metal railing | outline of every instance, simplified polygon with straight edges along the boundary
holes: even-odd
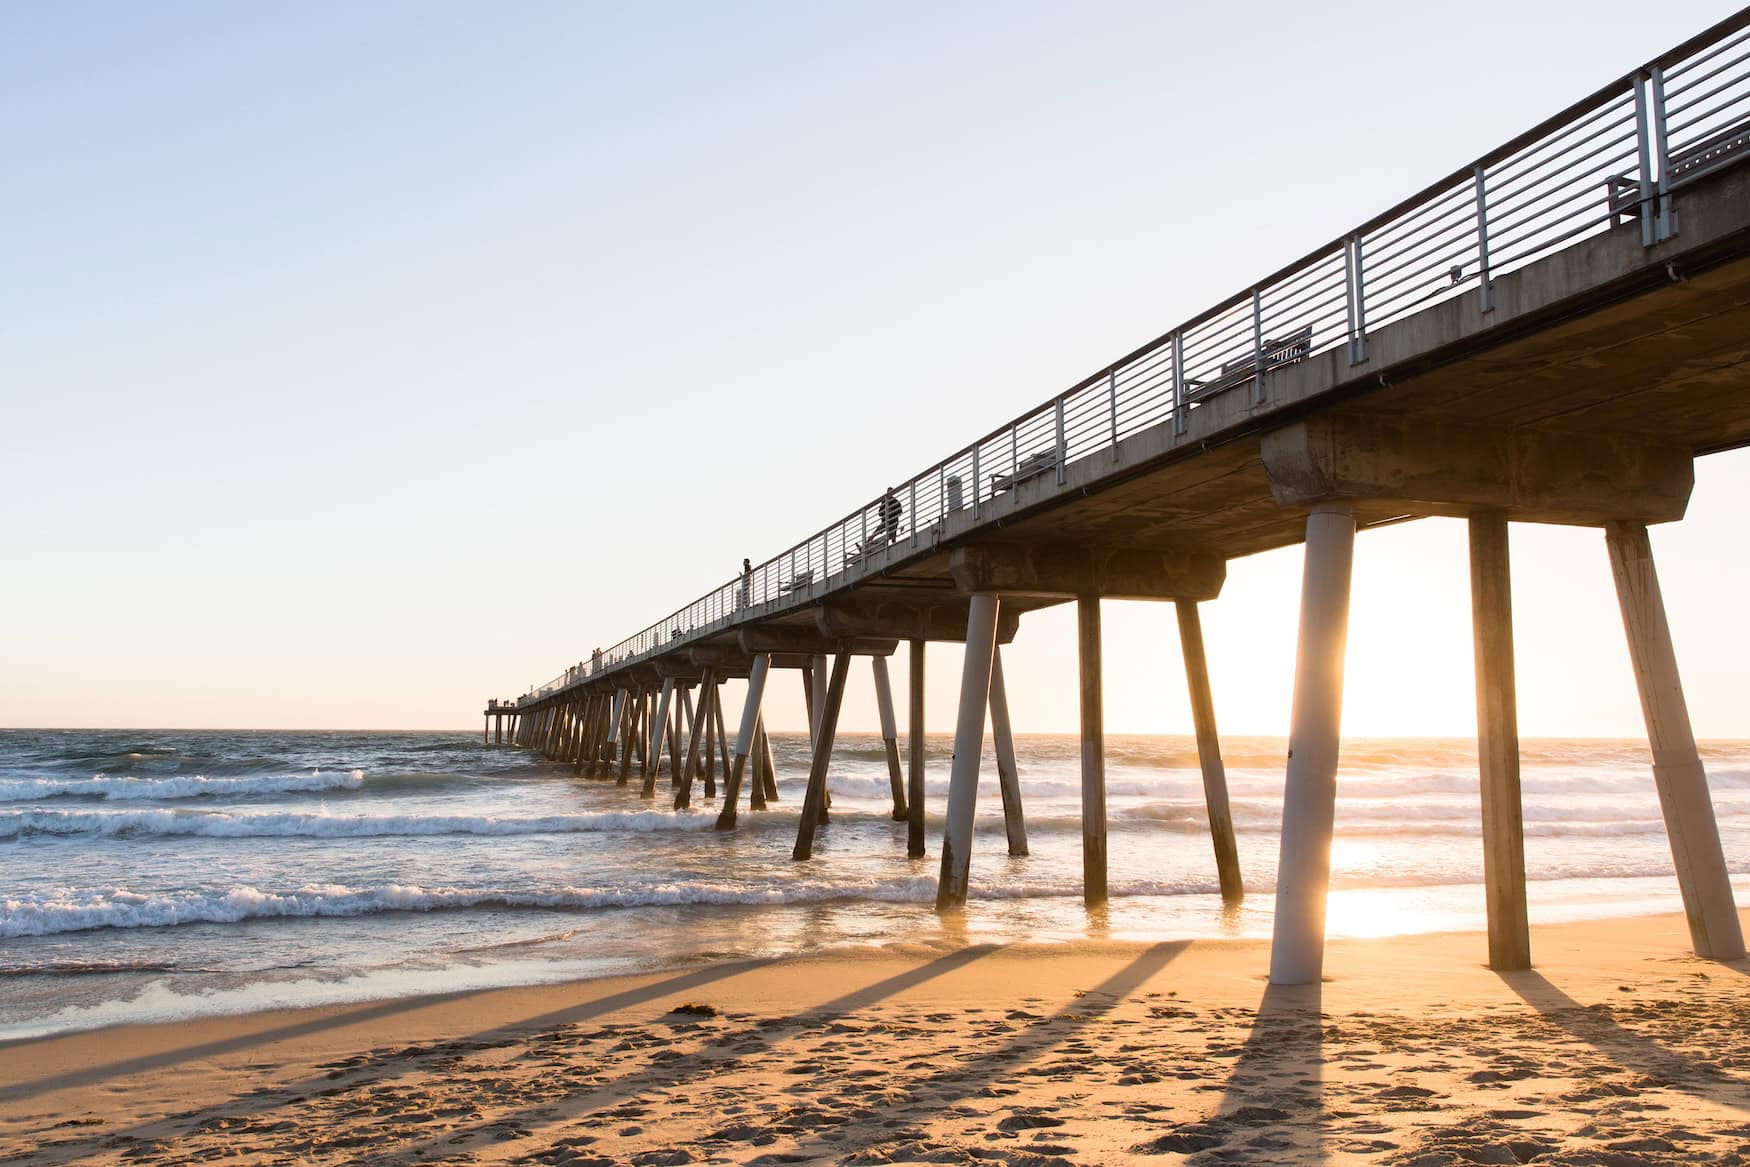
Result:
[[[1493,310],[1492,278],[1627,222],[1639,221],[1642,242],[1651,246],[1678,231],[1669,194],[1682,185],[1750,155],[1750,10],[1726,20],[1332,241],[1165,333],[791,547],[586,662],[531,690],[522,700],[538,698],[596,673],[733,624],[749,609],[781,599],[805,600],[885,548],[928,546],[950,514],[1001,517],[1021,482],[1048,477],[1063,485],[1068,465],[1095,456],[1117,461],[1122,440],[1168,422],[1182,435],[1189,415],[1217,393],[1248,392],[1255,404],[1267,404],[1272,371],[1341,347],[1352,365],[1366,361],[1368,333],[1452,297],[1475,294],[1481,312]]]

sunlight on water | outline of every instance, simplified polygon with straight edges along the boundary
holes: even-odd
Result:
[[[696,787],[692,809],[674,812],[666,774],[654,799],[512,749],[485,747],[472,735],[326,733],[0,733],[0,837],[9,851],[0,904],[0,1032],[21,1033],[289,1004],[395,996],[465,985],[508,984],[728,958],[838,949],[945,951],[964,944],[1268,937],[1283,778],[1283,742],[1235,737],[1223,745],[1247,898],[1229,905],[1219,899],[1194,744],[1186,738],[1113,737],[1109,743],[1110,905],[1091,913],[1082,906],[1079,744],[1075,737],[1024,737],[1018,741],[1030,856],[1009,856],[991,757],[985,759],[966,913],[943,919],[933,909],[951,740],[929,741],[926,858],[908,859],[879,740],[846,734],[834,752],[831,821],[818,834],[812,862],[790,860],[808,749],[801,738],[775,738],[781,797],[767,813],[743,812],[737,831],[713,830],[718,804]],[[1483,926],[1474,745],[1449,741],[1345,742],[1333,847],[1328,933],[1352,938]],[[1644,746],[1621,742],[1527,742],[1522,766],[1533,924],[1679,908]],[[1740,879],[1750,872],[1750,744],[1713,744],[1704,750],[1729,864]]]

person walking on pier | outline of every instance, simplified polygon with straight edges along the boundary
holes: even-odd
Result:
[[[871,542],[878,541],[891,544],[898,538],[898,525],[904,509],[890,486],[885,492],[878,509],[879,520],[870,537]]]
[[[747,608],[751,601],[752,569],[750,559],[744,557],[742,565],[741,582],[738,597],[738,610]]]

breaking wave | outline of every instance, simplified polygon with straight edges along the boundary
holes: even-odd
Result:
[[[308,774],[255,777],[209,777],[197,775],[161,778],[143,778],[98,774],[88,778],[36,778],[0,780],[0,801],[25,801],[60,797],[97,798],[114,801],[159,800],[350,790],[362,787],[366,779],[362,770],[324,772],[317,770]]]

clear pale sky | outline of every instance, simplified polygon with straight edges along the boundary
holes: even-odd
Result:
[[[1534,4],[540,3],[5,3],[0,23],[0,495],[6,541],[0,560],[0,726],[475,727],[484,697],[512,694],[650,622],[1011,416],[1730,12],[1730,3],[1575,0]],[[1432,520],[1362,535],[1357,548],[1346,732],[1468,735],[1474,726],[1464,527]],[[1600,534],[1515,526],[1513,539],[1522,729],[1528,734],[1640,736],[1642,727]],[[1653,535],[1695,724],[1705,736],[1750,736],[1750,556],[1740,504],[1750,496],[1750,454],[1703,460],[1689,519]],[[1285,732],[1301,558],[1298,547],[1231,563],[1226,593],[1204,615],[1223,730]],[[1108,729],[1186,732],[1184,682],[1169,608],[1107,604]],[[1075,726],[1073,615],[1029,616],[1007,661],[1017,726],[1044,732]],[[932,649],[931,728],[950,729],[959,653]],[[867,675],[856,671],[845,726],[875,725]],[[780,728],[803,724],[795,685],[781,685],[769,714]]]

